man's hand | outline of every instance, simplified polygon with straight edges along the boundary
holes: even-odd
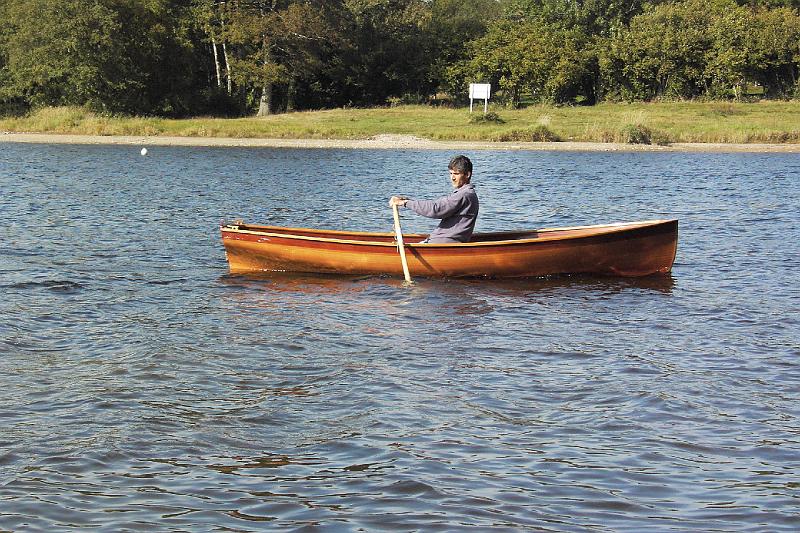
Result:
[[[407,197],[397,196],[392,196],[389,201],[389,205],[390,207],[399,206],[405,206],[407,201]]]

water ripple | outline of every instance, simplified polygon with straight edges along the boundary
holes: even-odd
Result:
[[[671,276],[629,280],[569,276],[513,281],[419,280],[412,286],[380,276],[228,275],[217,233],[218,220],[240,218],[283,225],[390,231],[386,198],[397,192],[432,196],[447,190],[446,153],[321,150],[269,150],[154,147],[146,159],[128,147],[3,145],[0,158],[0,201],[6,219],[0,264],[0,530],[154,530],[643,531],[795,531],[799,522],[800,414],[797,264],[800,191],[795,156],[778,154],[635,154],[483,152],[474,156],[484,231],[668,217],[681,219],[679,254]],[[409,215],[403,217],[404,230],[427,231],[431,221]]]

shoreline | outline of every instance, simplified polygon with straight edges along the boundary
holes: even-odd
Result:
[[[541,151],[640,152],[781,153],[800,153],[800,144],[675,143],[663,146],[657,145],[586,142],[502,142],[480,141],[434,141],[410,135],[383,134],[360,140],[256,138],[149,136],[113,136],[0,132],[0,142],[43,144],[108,145],[142,146],[233,147],[264,148],[338,149],[453,150]]]

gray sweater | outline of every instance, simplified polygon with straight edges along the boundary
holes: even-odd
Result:
[[[479,209],[478,198],[473,184],[466,184],[447,195],[434,200],[417,200],[409,199],[406,203],[406,207],[423,216],[441,219],[440,225],[430,234],[427,242],[436,243],[453,243],[469,241],[473,232]]]

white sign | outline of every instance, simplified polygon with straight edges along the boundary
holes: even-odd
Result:
[[[473,110],[473,99],[484,99],[484,113],[488,113],[488,100],[490,96],[491,85],[483,83],[471,83],[469,86],[470,108],[470,114]]]
[[[490,84],[485,84],[471,83],[469,87],[469,95],[471,99],[489,99],[491,86]]]

